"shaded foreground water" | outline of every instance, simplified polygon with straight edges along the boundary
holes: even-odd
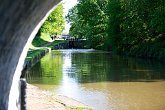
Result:
[[[53,51],[47,55],[30,70],[27,73],[27,78],[28,82],[37,86],[43,89],[45,89],[55,94],[59,94],[67,96],[75,99],[88,105],[93,107],[97,110],[165,110],[165,65],[158,62],[152,60],[136,59],[124,57],[114,56],[107,52],[99,51],[88,49],[81,50],[81,49],[74,50],[61,50]]]

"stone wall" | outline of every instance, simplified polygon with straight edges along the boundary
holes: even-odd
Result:
[[[0,110],[16,110],[20,108],[19,103],[18,96],[19,98],[19,80],[24,61],[25,58],[28,50],[28,47],[38,30],[48,14],[46,13],[50,13],[53,8],[61,1],[59,0],[0,0]]]

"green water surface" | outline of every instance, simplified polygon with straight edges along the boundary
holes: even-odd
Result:
[[[37,86],[43,89],[49,90],[51,92],[55,94],[61,94],[75,99],[95,108],[97,110],[139,110],[143,109],[154,110],[161,110],[165,109],[165,65],[157,61],[151,60],[130,58],[113,55],[109,52],[99,51],[91,49],[70,49],[66,50],[59,50],[53,51],[44,57],[33,67],[27,73],[26,77],[28,82]]]

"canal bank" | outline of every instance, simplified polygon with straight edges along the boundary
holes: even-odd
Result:
[[[52,50],[59,48],[63,48],[63,44],[64,45],[66,41],[62,40],[56,41],[55,39],[55,41],[48,43],[38,47],[31,46],[31,47],[28,51],[25,61],[24,65],[23,69],[24,67],[23,71],[27,71],[25,70],[29,69],[34,65],[44,56],[49,52]]]
[[[32,45],[28,51],[25,61],[23,68],[24,68],[23,70],[23,74],[27,69],[29,69],[35,65],[39,60],[49,52],[52,50],[63,49],[75,48],[78,49],[76,48],[80,49],[81,48],[86,49],[89,47],[86,47],[86,41],[84,40],[75,40],[71,39],[73,40],[55,40],[52,42],[45,42],[44,40],[44,43],[40,42],[36,40],[33,41],[35,42],[31,44],[34,44],[34,46]]]
[[[52,95],[49,91],[42,90],[35,86],[30,84],[27,84],[27,110],[36,110],[34,109],[39,110],[93,110],[92,108],[83,104],[82,103],[75,100],[71,98],[65,96],[59,95],[55,95],[57,96]]]

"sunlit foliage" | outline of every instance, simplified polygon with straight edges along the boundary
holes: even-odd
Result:
[[[165,0],[79,0],[79,3],[73,8],[69,12],[67,17],[66,17],[71,24],[70,35],[81,38],[83,37],[87,39],[89,43],[90,47],[94,48],[107,50],[111,50],[116,53],[138,56],[139,57],[149,57],[154,58],[165,59],[165,19]]]
[[[63,9],[63,5],[61,4],[60,3],[57,7],[49,16],[40,29],[38,34],[47,33],[49,35],[56,34],[60,35],[64,29],[65,24],[65,20],[63,14],[64,14]]]

